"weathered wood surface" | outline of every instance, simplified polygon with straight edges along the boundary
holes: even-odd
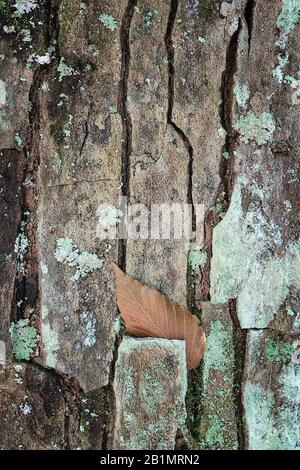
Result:
[[[119,348],[119,355],[116,365],[114,388],[116,401],[116,413],[113,448],[121,450],[156,449],[164,450],[174,448],[176,443],[176,437],[178,429],[184,428],[186,416],[185,407],[185,398],[187,386],[187,376],[185,346],[184,341],[157,339],[138,339],[125,337]]]
[[[0,448],[100,448],[112,446],[116,435],[114,391],[122,387],[122,345],[118,359],[119,330],[111,259],[142,282],[163,292],[171,299],[189,306],[202,320],[208,336],[208,347],[201,368],[188,376],[187,421],[192,438],[182,437],[160,443],[165,447],[188,445],[197,448],[299,448],[299,363],[297,352],[300,330],[299,257],[299,114],[300,95],[299,58],[299,2],[251,0],[129,0],[100,2],[72,0],[0,1],[0,177],[1,244],[0,249],[0,388]],[[129,203],[171,203],[205,205],[205,226],[202,259],[182,240],[100,240],[101,203],[117,204],[120,196],[127,195]],[[34,336],[32,348],[20,350],[17,359],[11,353],[21,335]],[[210,404],[217,399],[225,406],[216,408]],[[142,434],[146,424],[139,420]]]

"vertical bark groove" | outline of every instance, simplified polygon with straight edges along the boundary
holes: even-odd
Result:
[[[132,150],[132,122],[128,106],[128,83],[131,51],[130,50],[130,34],[131,26],[135,10],[137,4],[137,0],[128,0],[127,5],[122,20],[120,34],[121,60],[121,67],[119,85],[118,106],[118,110],[121,116],[122,126],[122,151],[121,174],[121,190],[122,196],[130,198],[130,158]],[[106,429],[103,438],[103,449],[109,449],[112,442],[112,436],[115,417],[115,396],[113,388],[113,383],[115,375],[115,369],[118,356],[118,349],[122,340],[123,332],[123,327],[116,338],[113,351],[113,356],[110,369],[107,397],[111,412],[109,417],[105,426]],[[118,262],[122,270],[126,272],[126,238],[119,239]]]
[[[221,184],[221,192],[225,190],[225,196],[226,210],[228,209],[233,187],[233,152],[235,148],[237,137],[232,125],[232,108],[234,97],[234,76],[237,70],[237,57],[239,40],[239,36],[242,26],[240,20],[238,28],[232,36],[229,43],[226,54],[226,66],[223,73],[221,91],[221,95],[220,118],[222,125],[226,132],[225,142],[222,154],[225,150],[229,154],[229,158],[226,159],[221,156],[220,172]]]
[[[237,142],[237,135],[232,124],[232,109],[234,97],[234,76],[237,70],[237,58],[239,43],[239,37],[242,26],[240,18],[239,24],[237,29],[231,37],[227,48],[225,69],[222,75],[222,80],[220,93],[221,95],[221,103],[219,109],[219,115],[222,126],[226,132],[225,141],[222,151],[219,169],[220,183],[217,193],[216,202],[221,202],[223,207],[223,213],[228,210],[233,189],[234,177],[233,171],[234,165],[233,153]],[[219,216],[210,210],[205,216],[204,225],[204,243],[208,257],[207,261],[207,265],[203,273],[201,292],[202,300],[210,301],[210,275],[212,252],[212,246],[213,228],[219,222]],[[229,157],[227,160],[223,156],[224,151],[228,153]]]
[[[80,422],[80,418],[82,406],[80,398],[80,394],[82,391],[80,385],[76,379],[60,372],[52,368],[45,367],[39,360],[33,360],[31,364],[38,369],[43,371],[48,374],[53,376],[56,379],[60,386],[60,390],[65,404],[64,429],[64,449],[69,450],[76,449],[79,445],[80,440],[79,436]]]
[[[239,449],[241,450],[245,449],[245,441],[243,421],[243,415],[244,413],[242,401],[242,388],[246,349],[246,345],[247,331],[241,329],[237,314],[236,299],[229,300],[229,310],[233,326],[234,342],[234,351],[235,355],[234,364],[234,389],[236,408],[236,417]]]
[[[39,307],[38,265],[38,252],[36,240],[36,227],[37,223],[34,219],[36,208],[36,198],[37,200],[36,187],[37,177],[40,160],[39,141],[40,143],[40,110],[39,95],[41,84],[49,72],[51,64],[38,66],[33,75],[32,83],[29,92],[29,99],[30,107],[28,113],[28,133],[25,145],[23,149],[25,161],[25,165],[22,189],[22,206],[21,223],[25,227],[24,231],[29,241],[29,251],[28,255],[24,261],[24,273],[17,279],[15,287],[15,296],[17,308],[16,313],[17,318],[30,317],[30,309]],[[60,0],[55,0],[49,3],[49,7],[47,11],[47,24],[49,25],[45,40],[47,49],[58,40],[59,26],[58,15]],[[29,220],[31,215],[33,215],[33,221]]]
[[[239,37],[242,26],[241,20],[239,20],[239,24],[237,29],[230,39],[226,54],[226,66],[222,78],[220,116],[221,123],[226,132],[225,142],[222,153],[227,152],[230,158],[226,159],[221,156],[220,173],[221,181],[219,191],[225,193],[224,198],[225,208],[226,212],[229,208],[234,184],[234,152],[237,142],[237,135],[233,128],[233,113],[232,109],[234,100],[234,77],[237,70],[237,59],[239,43]],[[243,420],[242,393],[242,385],[243,367],[245,355],[246,341],[246,333],[241,329],[238,318],[236,308],[236,299],[229,300],[229,310],[233,327],[235,358],[235,388],[236,414],[238,437],[239,448],[243,450],[245,443],[244,439]],[[211,255],[212,253],[212,245],[211,247]]]
[[[195,210],[193,198],[193,158],[194,152],[193,147],[188,137],[185,133],[173,120],[174,92],[175,71],[174,60],[174,53],[173,32],[179,3],[178,0],[171,0],[171,2],[165,39],[165,45],[167,53],[168,63],[168,99],[167,122],[174,130],[178,135],[188,153],[188,173],[187,196],[187,203],[191,206],[192,212],[192,228],[194,231],[196,227],[195,214]],[[188,425],[190,430],[193,434],[194,421],[198,418],[200,397],[201,392],[200,388],[199,369],[190,373],[188,379],[188,391],[186,399],[189,420]],[[195,304],[195,282],[194,275],[188,264],[186,273],[187,279],[187,306],[195,315],[199,314]],[[182,435],[179,432],[176,441],[176,448],[180,448],[183,446],[188,446],[186,436]]]
[[[168,63],[168,99],[167,122],[176,132],[186,148],[188,155],[188,173],[187,196],[187,203],[191,206],[192,214],[192,228],[194,231],[196,227],[195,215],[195,211],[193,199],[193,157],[194,151],[191,143],[188,137],[185,133],[173,120],[174,92],[175,69],[174,64],[174,46],[172,37],[178,8],[178,0],[171,0],[170,8],[165,38],[165,45],[167,53]],[[187,304],[190,309],[195,310],[195,298],[194,277],[187,264]]]
[[[120,35],[121,55],[121,68],[119,86],[118,109],[121,116],[123,132],[121,174],[122,195],[129,198],[130,194],[130,187],[129,183],[130,173],[130,157],[132,149],[132,123],[127,104],[128,88],[128,82],[130,62],[130,30],[137,0],[129,0],[122,20]],[[119,265],[125,272],[126,268],[126,240],[119,240]]]
[[[256,1],[257,0],[247,0],[247,2],[244,11],[244,15],[248,30],[248,52],[250,52],[252,35],[253,23],[254,12]]]
[[[31,104],[31,108],[29,112],[29,121],[28,136],[25,148],[26,165],[24,175],[24,182],[29,180],[36,184],[38,171],[40,163],[40,151],[39,147],[40,139],[40,107],[39,96],[41,85],[53,66],[59,62],[59,32],[60,28],[59,21],[59,11],[62,0],[52,0],[49,5],[47,21],[49,25],[48,32],[46,39],[48,47],[55,44],[56,59],[52,64],[39,66],[35,72],[29,94],[29,100]],[[78,382],[73,378],[52,369],[44,367],[38,360],[33,360],[33,364],[37,367],[58,378],[61,385],[61,390],[65,403],[64,440],[65,449],[73,449],[78,447],[79,439],[80,413],[81,403],[79,398],[80,386]],[[36,281],[36,291],[35,304],[36,310],[40,308],[38,297],[38,268],[37,261],[39,257],[36,241],[36,224],[32,226],[28,236],[35,258],[35,262],[31,271]],[[35,204],[36,194],[35,187],[31,188],[25,186],[23,200],[23,216],[29,212],[35,214],[36,208]],[[26,274],[23,278],[23,284],[22,295],[28,296],[28,283]]]
[[[174,58],[174,46],[172,36],[173,31],[178,8],[178,0],[171,0],[170,10],[165,38],[165,42],[168,60],[168,100],[167,119],[167,123],[172,126],[175,131],[179,136],[187,150],[189,156],[188,165],[188,172],[189,178],[187,192],[187,201],[192,207],[193,227],[194,225],[194,210],[192,190],[193,174],[193,147],[188,137],[185,133],[173,120],[174,91],[174,79],[175,75]]]

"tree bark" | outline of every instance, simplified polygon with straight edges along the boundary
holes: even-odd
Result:
[[[71,0],[0,1],[0,128],[1,132],[0,175],[1,244],[0,249],[0,447],[6,449],[105,449],[124,448],[259,449],[300,449],[300,392],[299,338],[300,330],[299,153],[300,81],[299,72],[300,1],[280,0],[108,0],[104,2]],[[133,277],[188,308],[199,317],[207,336],[207,348],[200,367],[187,373],[181,342],[124,339],[124,327],[119,325],[112,261]],[[197,208],[204,204],[204,243],[190,245],[186,239],[100,239],[99,232],[102,204],[117,205],[122,195],[131,204],[190,204],[195,229]],[[151,384],[161,392],[151,393]]]

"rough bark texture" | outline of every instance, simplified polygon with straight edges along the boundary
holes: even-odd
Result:
[[[99,449],[132,447],[218,449],[300,449],[300,379],[299,350],[300,320],[299,169],[300,67],[299,63],[300,5],[299,0],[108,0],[104,2],[72,0],[0,1],[0,212],[0,447],[7,449]],[[139,280],[189,308],[200,317],[207,335],[207,348],[201,368],[186,375],[181,342],[122,339],[123,331],[119,329],[111,260]],[[192,204],[194,217],[196,205],[205,204],[203,263],[189,263],[190,247],[186,240],[101,240],[98,235],[101,204],[116,204],[123,194],[129,203],[152,204],[165,203]],[[156,440],[154,422],[163,396],[167,403]],[[161,388],[161,396],[149,392],[149,401],[142,403],[142,391],[151,386]],[[127,403],[123,396],[129,386],[134,401]],[[147,419],[139,408],[145,406]],[[157,360],[166,371],[162,375]],[[146,436],[142,444],[136,436]]]
[[[187,381],[185,346],[184,342],[176,340],[124,338],[119,349],[119,355],[116,365],[114,389],[116,398],[116,419],[114,432],[113,449],[131,449],[159,449],[163,450],[175,448],[177,430],[184,426],[185,420],[185,400]]]

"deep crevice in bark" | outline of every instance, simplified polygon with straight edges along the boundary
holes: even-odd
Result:
[[[222,192],[224,194],[223,201],[223,209],[225,213],[228,210],[230,203],[234,185],[234,151],[236,147],[238,136],[233,127],[234,78],[237,71],[237,62],[239,42],[239,37],[242,26],[241,20],[239,20],[238,28],[232,36],[229,43],[226,55],[226,66],[222,77],[221,98],[222,100],[219,112],[222,125],[226,132],[225,143],[222,152],[220,167],[220,177],[221,181],[219,186],[217,202]],[[245,444],[243,424],[242,385],[243,368],[246,346],[246,333],[241,329],[237,314],[236,305],[236,299],[229,300],[229,310],[233,327],[233,333],[235,356],[235,365],[234,388],[236,407],[236,418],[238,437],[238,444],[240,449],[244,448]],[[223,158],[226,151],[228,158]]]
[[[82,156],[83,151],[85,147],[87,140],[89,136],[89,130],[88,121],[87,119],[84,123],[83,128],[83,140],[80,148],[79,155],[80,156]]]
[[[187,196],[187,203],[191,206],[192,212],[192,228],[194,231],[196,227],[195,212],[193,197],[193,147],[188,137],[183,130],[173,121],[174,91],[175,72],[174,61],[174,55],[173,32],[179,3],[178,0],[171,0],[170,8],[165,38],[165,44],[168,60],[168,97],[167,124],[171,126],[178,135],[185,147],[188,154],[188,173]],[[188,412],[188,425],[193,435],[193,420],[198,417],[199,405],[200,398],[199,393],[199,370],[190,372],[188,380],[188,391],[186,399],[186,404]],[[194,314],[199,315],[195,302],[195,277],[188,264],[187,267],[187,306]],[[183,434],[178,434],[176,438],[176,448],[182,448],[189,447],[188,441]]]
[[[248,52],[250,51],[251,45],[252,34],[253,26],[254,11],[256,2],[256,0],[247,0],[247,2],[244,11],[244,15],[248,30]]]
[[[28,251],[24,260],[24,273],[20,273],[16,280],[15,286],[16,316],[18,318],[30,317],[32,308],[39,308],[38,253],[36,241],[36,223],[35,219],[37,194],[36,191],[37,175],[40,162],[39,141],[40,143],[40,112],[39,93],[41,85],[46,76],[49,72],[51,64],[38,66],[33,75],[32,83],[29,92],[29,102],[31,106],[28,112],[28,132],[25,145],[23,149],[25,160],[25,164],[22,188],[22,199],[21,220],[19,234],[23,224],[23,231],[29,242]],[[45,42],[47,48],[57,42],[59,31],[58,13],[60,0],[55,0],[49,3],[49,7],[47,11],[47,22],[49,26],[46,35]]]
[[[165,38],[165,44],[168,60],[168,99],[167,122],[174,130],[178,135],[180,139],[183,143],[187,151],[189,157],[188,160],[188,173],[187,196],[187,203],[191,206],[192,212],[192,229],[195,230],[195,212],[193,200],[193,147],[188,137],[185,133],[173,120],[174,92],[175,69],[174,64],[174,47],[172,35],[173,33],[178,7],[178,0],[171,0],[170,8]],[[195,309],[195,298],[194,277],[188,265],[187,267],[187,304],[190,309],[194,311]]]
[[[121,192],[123,197],[130,198],[130,158],[132,150],[132,123],[130,114],[128,108],[128,82],[130,63],[130,35],[131,25],[137,3],[137,0],[129,0],[122,19],[120,34],[121,58],[121,66],[119,86],[118,105],[118,111],[121,115],[122,127],[122,151],[121,174]],[[113,388],[113,384],[116,364],[118,357],[118,349],[123,337],[124,330],[122,327],[119,333],[116,337],[113,352],[113,356],[110,367],[109,379],[107,387],[107,402],[109,406],[110,413],[105,424],[105,429],[102,441],[102,448],[105,450],[111,448],[113,436],[113,429],[116,409],[115,404],[115,396]],[[118,263],[121,269],[126,272],[126,238],[119,239],[118,254]],[[120,209],[124,209],[121,204]]]
[[[130,30],[137,0],[129,0],[122,20],[120,34],[121,56],[121,68],[119,85],[118,110],[121,116],[123,132],[122,141],[122,153],[121,174],[122,196],[129,198],[130,194],[130,157],[132,149],[132,124],[130,114],[128,110],[128,104],[127,100],[128,92],[128,82],[130,62]],[[126,239],[119,239],[119,265],[124,272],[126,269]]]
[[[219,115],[222,126],[226,132],[225,143],[222,149],[219,170],[220,182],[216,198],[216,203],[221,203],[223,214],[227,211],[229,207],[234,183],[234,159],[233,154],[236,144],[238,135],[233,128],[232,117],[232,108],[234,97],[234,76],[237,70],[237,60],[239,41],[239,36],[242,26],[240,19],[239,24],[237,29],[231,37],[227,48],[225,69],[222,75],[221,92],[221,103],[219,109]],[[200,282],[201,301],[210,301],[210,276],[212,252],[212,246],[213,228],[220,221],[218,212],[209,210],[205,216],[204,225],[204,245],[207,256],[207,262],[202,274],[202,278]],[[228,155],[228,158],[224,158],[225,151]]]
[[[79,383],[76,379],[44,365],[39,360],[35,360],[30,363],[35,367],[54,377],[58,382],[60,384],[61,392],[65,405],[64,435],[64,446],[65,450],[70,450],[75,449],[78,447],[80,440],[79,434],[82,404],[80,398],[80,394],[82,390]]]
[[[194,217],[194,210],[192,189],[193,175],[193,147],[188,137],[185,133],[173,120],[174,91],[175,68],[174,67],[174,46],[172,37],[178,6],[178,0],[171,0],[171,3],[165,39],[165,44],[167,52],[168,62],[168,100],[167,123],[172,126],[175,131],[179,136],[185,147],[189,155],[188,166],[188,179],[189,177],[187,192],[187,202],[191,205],[192,209],[193,229],[195,224]]]
[[[34,219],[36,212],[36,187],[40,157],[40,108],[39,95],[41,86],[54,63],[42,65],[35,70],[29,94],[29,101],[32,105],[28,115],[29,121],[27,141],[23,150],[25,155],[25,167],[23,180],[22,211],[21,223],[26,223],[25,233],[29,241],[30,252],[25,261],[25,273],[16,285],[16,301],[21,303],[17,310],[17,318],[30,317],[30,312],[33,306],[37,312],[40,306],[39,301],[38,264],[39,255],[36,240],[36,223]],[[80,386],[77,380],[41,364],[39,360],[33,360],[31,364],[55,376],[60,382],[65,405],[64,441],[66,449],[76,448],[79,436],[80,416],[81,403],[79,398]],[[49,5],[47,22],[49,26],[46,38],[47,47],[55,44],[56,57],[55,64],[59,59],[59,11],[61,0],[53,0]],[[32,185],[26,185],[26,182],[32,182]],[[74,428],[78,428],[76,433]],[[29,219],[33,216],[32,221]]]
[[[243,412],[242,393],[243,378],[246,350],[246,346],[247,330],[243,330],[240,326],[239,320],[237,314],[236,299],[231,299],[229,302],[229,310],[233,327],[234,343],[234,351],[235,355],[234,362],[234,391],[236,411],[236,418],[239,449],[245,449],[245,441],[243,421],[243,417],[244,411]]]
[[[81,410],[82,406],[80,398],[80,394],[82,390],[79,383],[76,378],[67,375],[50,368],[45,367],[38,363],[39,366],[59,377],[61,382],[62,392],[65,403],[64,441],[65,449],[68,450],[77,448],[80,441],[80,434]],[[45,75],[50,72],[51,67],[58,64],[60,60],[60,55],[59,38],[60,30],[59,11],[63,0],[55,0],[51,2],[49,20],[49,35],[48,39],[49,45],[55,45],[55,61],[50,65],[45,67]],[[36,114],[32,121],[37,123],[38,127],[36,131],[37,139],[39,139],[39,114]],[[88,122],[86,125],[85,134],[81,150],[83,150],[85,144],[88,137]],[[36,89],[37,101],[40,86],[44,77],[39,81],[39,85]],[[39,112],[39,105],[36,110]]]
[[[221,91],[221,104],[219,110],[220,121],[226,133],[225,142],[222,152],[219,171],[220,177],[220,182],[215,203],[221,202],[223,212],[227,211],[230,204],[234,182],[234,159],[233,155],[237,141],[237,135],[233,128],[233,110],[232,110],[234,99],[234,77],[237,70],[237,61],[239,42],[239,35],[242,27],[240,19],[238,28],[231,37],[227,48],[225,69],[222,76]],[[238,444],[240,449],[244,448],[243,412],[242,403],[242,381],[246,344],[246,333],[241,329],[236,312],[236,300],[229,300],[229,310],[233,327],[235,358],[234,392],[236,407],[236,418],[238,437]],[[213,228],[219,221],[219,215],[213,211],[209,211],[205,217],[204,226],[204,244],[208,259],[201,282],[201,300],[210,301],[210,281],[211,259],[213,254],[212,247]],[[228,155],[228,159],[223,157],[225,151]],[[201,403],[201,395],[198,402]]]
[[[118,349],[120,345],[124,332],[122,328],[118,336],[116,336],[113,353],[113,357],[110,368],[109,380],[107,388],[107,400],[110,413],[105,424],[105,430],[103,436],[103,440],[102,445],[103,450],[107,450],[112,447],[113,437],[113,431],[116,414],[116,405],[115,396],[114,392],[113,385],[115,374],[116,363],[118,358]]]
[[[239,36],[242,26],[240,20],[238,28],[232,36],[229,43],[226,55],[226,66],[222,76],[221,97],[222,102],[219,110],[221,123],[226,132],[225,142],[222,153],[220,168],[220,177],[221,181],[218,193],[225,192],[224,201],[226,205],[226,210],[228,209],[230,202],[233,186],[233,169],[234,163],[233,154],[238,136],[236,132],[233,128],[232,117],[232,108],[234,97],[234,76],[237,70],[237,57],[239,40]],[[229,154],[227,159],[222,156],[225,151]]]

